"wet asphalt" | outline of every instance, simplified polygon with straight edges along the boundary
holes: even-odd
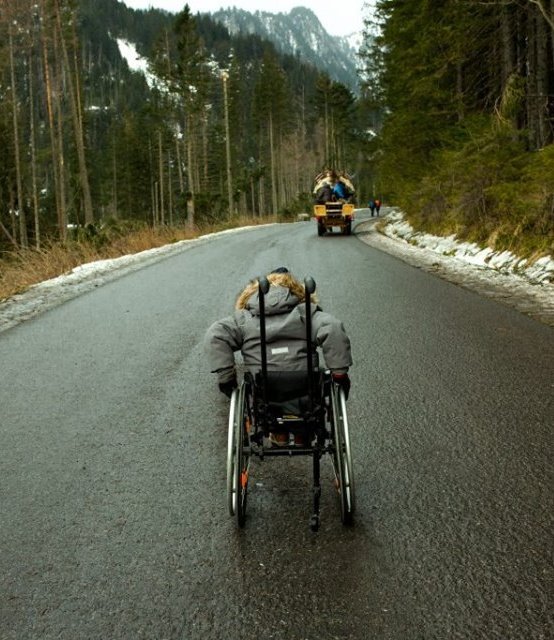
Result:
[[[554,483],[552,462],[554,418],[554,333],[552,328],[490,300],[408,265],[349,236],[317,236],[314,222],[267,227],[221,236],[97,288],[0,334],[0,636],[1,640],[167,639],[406,640],[481,639],[546,640],[554,638]],[[253,463],[247,525],[239,531],[226,508],[225,477],[227,404],[206,367],[201,340],[209,323],[230,312],[236,295],[249,278],[281,265],[315,278],[322,307],[342,319],[352,339],[354,361],[349,415],[357,494],[355,525],[342,527],[328,459],[323,460],[322,527],[315,535],[307,527],[311,510],[311,468],[309,459],[272,459]]]

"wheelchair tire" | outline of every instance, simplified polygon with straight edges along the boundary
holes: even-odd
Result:
[[[236,432],[235,440],[236,450],[235,487],[236,485],[236,510],[237,520],[239,527],[243,527],[246,519],[246,511],[248,491],[249,467],[250,458],[249,449],[249,418],[247,402],[247,383],[241,384],[241,391],[238,404],[237,419],[235,424]]]
[[[249,418],[248,412],[246,390],[246,383],[243,382],[238,389],[233,392],[231,399],[230,413],[229,414],[227,464],[227,491],[229,512],[231,516],[237,515],[238,526],[243,527],[245,523],[248,484],[249,462],[248,422]]]
[[[352,524],[355,506],[354,483],[347,414],[345,397],[342,389],[338,389],[333,386],[331,397],[333,421],[332,429],[334,445],[333,452],[333,463],[340,501],[341,515],[341,520],[344,525]]]
[[[237,493],[236,480],[236,424],[238,412],[237,410],[241,389],[237,389],[232,393],[229,413],[228,434],[227,461],[227,489],[228,507],[230,515],[234,516],[236,512]]]

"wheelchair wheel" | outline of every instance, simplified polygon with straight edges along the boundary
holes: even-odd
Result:
[[[355,506],[354,483],[347,414],[345,397],[342,389],[337,389],[333,386],[331,397],[333,422],[332,431],[334,443],[333,454],[333,463],[337,488],[340,497],[341,515],[341,520],[343,524],[347,525],[352,523]]]
[[[227,489],[229,513],[237,516],[239,526],[244,526],[246,513],[249,465],[248,440],[248,431],[249,419],[246,394],[246,384],[242,383],[239,388],[232,394],[229,421],[227,463]]]
[[[228,507],[230,515],[234,516],[236,512],[236,498],[237,494],[235,482],[236,480],[236,459],[235,425],[237,418],[237,406],[240,393],[239,388],[232,392],[229,414],[228,433],[227,462],[227,489]]]

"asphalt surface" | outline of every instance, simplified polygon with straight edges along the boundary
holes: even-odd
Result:
[[[554,483],[552,463],[554,412],[554,334],[551,328],[502,305],[408,265],[349,236],[317,237],[313,222],[259,228],[216,238],[108,283],[0,334],[0,636],[1,640],[162,639],[410,640],[481,639],[554,639]],[[206,368],[202,340],[209,323],[230,312],[236,295],[249,278],[281,265],[315,278],[322,307],[343,320],[353,343],[352,390],[349,413],[357,493],[355,526],[342,527],[328,459],[323,461],[322,527],[316,535],[307,528],[311,506],[311,467],[308,459],[273,459],[253,464],[247,526],[239,532],[226,510],[225,477],[227,403]]]

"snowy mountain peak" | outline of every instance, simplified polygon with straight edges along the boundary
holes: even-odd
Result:
[[[357,93],[358,79],[356,70],[357,64],[357,55],[361,40],[361,32],[347,36],[332,36],[328,34],[313,11],[307,8],[299,6],[294,8],[289,12],[272,13],[264,11],[249,12],[235,7],[220,10],[211,14],[212,18],[225,26],[233,34],[242,33],[255,34],[272,42],[279,51],[286,54],[297,55],[314,66],[327,72],[332,79],[343,83]]]

